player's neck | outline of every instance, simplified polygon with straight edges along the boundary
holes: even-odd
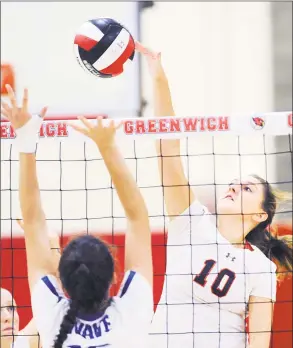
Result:
[[[251,229],[252,228],[249,223],[246,222],[239,219],[239,217],[234,215],[229,216],[225,215],[227,216],[219,216],[218,219],[217,223],[217,227],[221,235],[236,247],[240,247],[238,248],[244,247],[244,244],[245,238],[248,233]]]

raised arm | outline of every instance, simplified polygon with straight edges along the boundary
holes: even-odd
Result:
[[[30,348],[40,348],[40,341],[37,329],[35,323],[34,318],[32,318],[30,322],[23,328],[19,334],[21,336],[28,336],[29,338],[29,344]],[[54,268],[56,271],[55,275],[58,276],[57,272],[60,258],[61,254],[60,253],[60,242],[59,237],[57,233],[50,232],[49,235],[50,244],[52,256],[52,261],[54,265]],[[24,231],[24,224],[22,220],[17,220],[18,225],[20,226],[23,231]]]
[[[49,240],[52,256],[52,262],[54,265],[55,274],[58,278],[58,268],[61,255],[60,240],[59,236],[57,232],[49,231],[48,237],[49,235]],[[24,231],[24,224],[22,220],[17,220],[18,225],[20,226],[23,231]]]
[[[51,273],[55,273],[54,265],[52,261],[52,257],[45,216],[41,203],[40,193],[37,176],[36,161],[35,154],[39,131],[42,120],[46,112],[45,107],[38,116],[29,114],[28,109],[28,91],[25,89],[22,107],[18,108],[13,90],[10,86],[7,86],[8,95],[12,106],[2,103],[1,113],[8,118],[15,130],[17,136],[16,140],[19,153],[19,198],[22,216],[25,239],[28,271],[30,290],[32,290],[36,282],[44,275]]]
[[[188,181],[185,175],[182,162],[180,155],[180,139],[167,140],[160,140],[156,141],[156,148],[158,156],[158,162],[160,175],[162,182],[165,202],[168,214],[171,219],[185,211],[194,200],[194,195],[192,191],[189,187]],[[160,53],[154,53],[139,43],[137,41],[136,46],[136,50],[142,54],[146,59],[152,80],[153,88],[153,93],[154,111],[156,117],[171,117],[175,115],[172,103],[168,80],[162,66]]]
[[[128,227],[126,235],[125,246],[125,264],[126,270],[133,270],[138,272],[144,276],[152,286],[153,278],[152,251],[151,250],[151,236],[148,213],[144,200],[137,185],[126,164],[114,140],[116,128],[112,120],[108,126],[103,126],[101,117],[97,119],[97,125],[94,125],[84,118],[80,118],[86,128],[82,128],[73,124],[71,124],[74,129],[91,138],[97,145],[111,177],[122,205],[124,209],[127,220]]]

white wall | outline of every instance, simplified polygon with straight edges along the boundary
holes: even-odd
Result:
[[[155,7],[150,10],[146,10],[143,16],[143,40],[146,45],[162,52],[162,59],[170,81],[175,108],[178,114],[191,115],[227,114],[241,112],[257,112],[272,111],[273,105],[273,87],[272,64],[270,3],[262,2],[242,2],[238,3],[228,2],[217,3],[207,2],[156,2]],[[151,100],[149,77],[145,73],[145,98]],[[153,111],[149,109],[145,112],[150,115]]]

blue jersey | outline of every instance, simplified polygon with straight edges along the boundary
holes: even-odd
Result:
[[[64,348],[139,348],[147,346],[147,338],[153,314],[153,295],[151,286],[144,277],[133,271],[128,271],[125,275],[118,295],[113,300],[104,313],[97,313],[96,315],[78,316],[74,326],[63,345]],[[42,348],[52,348],[54,345],[54,341],[59,332],[61,323],[69,308],[69,301],[64,294],[60,287],[56,277],[49,275],[39,280],[32,292],[32,306],[34,318],[41,340]]]

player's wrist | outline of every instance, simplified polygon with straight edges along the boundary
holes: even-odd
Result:
[[[112,142],[100,144],[101,143],[96,142],[96,144],[101,154],[102,155],[106,155],[111,153],[112,152],[116,149],[116,145],[114,139]]]
[[[16,137],[16,143],[17,149],[19,153],[31,154],[36,152],[36,149],[39,137],[39,132],[42,122],[42,118],[38,115],[33,115],[30,119],[26,124],[19,128],[15,129]]]
[[[155,73],[151,74],[153,82],[157,84],[161,84],[168,83],[168,82],[167,78],[163,69],[159,71],[158,71]]]

